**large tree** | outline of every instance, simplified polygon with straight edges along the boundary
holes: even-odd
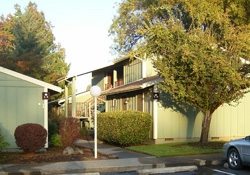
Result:
[[[15,5],[15,9],[16,11],[14,15],[9,15],[7,18],[1,17],[0,34],[2,33],[4,40],[9,42],[1,42],[3,48],[9,48],[7,49],[0,49],[0,65],[13,70],[38,79],[54,84],[58,78],[66,76],[69,70],[69,65],[65,61],[65,51],[60,45],[55,43],[55,39],[52,32],[52,25],[45,20],[45,16],[42,12],[38,12],[36,4],[30,2],[23,13],[19,5]]]
[[[186,0],[125,0],[120,5],[118,15],[114,18],[113,23],[110,29],[110,33],[114,38],[113,50],[119,54],[128,55],[146,55],[151,57],[154,65],[163,81],[160,84],[160,88],[164,91],[170,94],[173,99],[178,103],[184,103],[197,108],[204,114],[200,139],[200,144],[206,144],[208,139],[210,124],[214,111],[224,103],[230,104],[239,100],[247,92],[250,85],[249,77],[250,43],[250,29],[249,20],[250,15],[249,11],[250,7],[247,0]]]

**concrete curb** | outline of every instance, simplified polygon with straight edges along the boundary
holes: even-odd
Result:
[[[198,170],[198,167],[196,166],[179,166],[177,167],[173,167],[161,168],[149,169],[137,170],[136,173],[138,175],[143,175],[154,174],[169,173],[183,172],[192,171]]]
[[[220,165],[222,165],[226,162],[222,160],[216,160],[208,161],[201,159],[195,159],[191,161],[177,165],[178,164],[154,163],[150,163],[142,164],[138,163],[136,159],[126,159],[119,163],[122,160],[117,159],[116,162],[110,162],[110,163],[103,161],[99,161],[103,163],[98,165],[84,166],[85,162],[72,163],[66,168],[64,167],[65,163],[57,163],[52,165],[43,165],[27,168],[29,167],[19,167],[16,171],[12,169],[12,171],[6,171],[10,165],[0,165],[0,175],[40,175],[61,174],[59,175],[70,173],[80,174],[89,175],[87,174],[94,175],[99,175],[100,172],[104,173],[105,172],[117,172],[136,171],[138,175],[158,174],[161,173],[170,173],[188,171],[194,171],[198,169],[197,166]],[[96,161],[92,164],[97,163]]]
[[[221,155],[215,155],[201,155],[197,156],[195,155],[191,156],[169,157],[164,157],[160,158],[154,157],[145,157],[145,156],[138,158],[123,158],[127,156],[125,156],[121,159],[100,160],[82,161],[62,162],[52,163],[30,164],[0,164],[0,175],[46,175],[53,174],[51,175],[60,174],[89,174],[93,175],[93,173],[117,172],[136,171],[142,174],[147,174],[146,170],[147,171],[160,172],[185,171],[190,171],[185,169],[186,167],[193,168],[192,170],[200,166],[218,165],[222,165],[226,162]],[[121,156],[120,150],[113,149],[114,154],[117,154],[118,151]],[[130,154],[132,153],[123,152],[123,154]]]

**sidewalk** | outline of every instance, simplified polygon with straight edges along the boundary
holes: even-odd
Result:
[[[100,160],[81,161],[63,162],[53,163],[31,164],[6,164],[0,165],[0,175],[19,175],[23,174],[28,175],[62,174],[83,173],[93,173],[98,174],[101,172],[112,172],[133,171],[137,171],[137,174],[147,174],[151,171],[161,171],[161,173],[171,172],[182,171],[193,171],[197,166],[208,165],[217,165],[222,164],[225,162],[221,154],[196,155],[190,156],[183,156],[167,157],[159,158],[151,156],[144,154],[134,152],[117,147],[105,144],[98,144],[97,148],[98,152],[114,156],[118,159]],[[94,145],[94,141],[78,140],[74,143],[78,146],[86,147],[93,149]]]

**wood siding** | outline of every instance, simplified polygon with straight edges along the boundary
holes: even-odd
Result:
[[[0,112],[1,110],[0,119],[0,128],[7,141],[11,144],[9,148],[17,148],[15,141],[14,134],[16,127],[22,124],[27,123],[36,123],[40,124],[44,127],[44,113],[42,95],[44,88],[28,82],[22,80],[2,73],[0,73]]]
[[[92,75],[92,80],[91,84],[93,85],[97,85],[103,90],[105,87],[106,81],[105,76],[105,72],[93,72]]]
[[[124,67],[124,84],[127,84],[133,82],[142,78],[142,62],[140,60],[136,59],[132,60],[127,61],[126,65]]]
[[[198,141],[200,136],[203,116],[202,112],[194,111],[190,110],[185,112],[180,110],[175,111],[171,108],[167,108],[163,107],[161,103],[158,103],[158,138],[155,143],[162,143],[170,141]],[[241,101],[237,106],[230,106],[226,104],[218,108],[214,113],[212,117],[209,135],[209,140],[217,141],[222,140],[226,141],[231,139],[235,139],[239,138],[244,137],[250,133],[250,129],[249,125],[250,121],[250,112],[249,108],[250,100],[250,93],[248,93]]]

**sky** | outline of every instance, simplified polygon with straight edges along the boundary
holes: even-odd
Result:
[[[14,6],[16,4],[20,5],[23,13],[24,11],[30,1],[37,4],[38,11],[44,13],[46,21],[50,21],[53,27],[52,31],[55,38],[55,42],[61,45],[65,50],[66,54],[65,62],[72,64],[68,76],[78,75],[110,64],[114,58],[110,52],[110,48],[112,41],[110,37],[108,37],[108,31],[118,7],[118,3],[122,0],[7,0],[0,0],[0,15],[14,14],[15,11]],[[88,75],[77,78],[77,92],[83,91],[90,82],[90,75]]]

